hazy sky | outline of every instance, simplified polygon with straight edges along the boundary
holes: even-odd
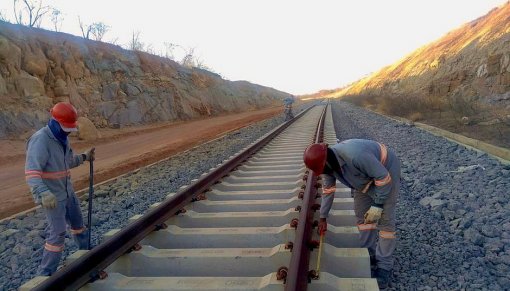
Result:
[[[147,0],[143,1],[127,0],[42,0],[47,4],[59,8],[64,14],[63,32],[81,35],[78,23],[78,16],[86,23],[102,21],[111,27],[104,40],[118,39],[119,45],[127,44],[133,31],[139,31],[143,42],[154,46],[158,50],[163,50],[163,42],[170,42],[186,47],[195,47],[197,55],[211,68],[229,80],[246,80],[295,94],[313,93],[319,90],[340,87],[394,62],[421,46],[427,44],[466,22],[476,19],[495,7],[504,4],[507,0],[314,0],[305,1],[297,0]],[[12,19],[12,0],[0,0],[0,12]],[[50,28],[50,22],[44,22],[43,27]]]

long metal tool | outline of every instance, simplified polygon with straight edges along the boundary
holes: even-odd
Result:
[[[92,159],[88,162],[90,163],[89,172],[89,185],[88,206],[88,223],[87,227],[88,227],[87,249],[90,250],[91,248],[91,243],[92,223],[93,198],[94,194],[94,174],[93,159]]]
[[[320,239],[318,254],[317,264],[316,271],[317,276],[320,276],[320,266],[322,251],[324,238],[325,234],[321,232]]]

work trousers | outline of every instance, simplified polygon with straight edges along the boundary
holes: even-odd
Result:
[[[43,209],[46,215],[48,224],[46,228],[46,241],[44,247],[42,259],[38,271],[38,275],[45,276],[49,276],[56,272],[58,266],[64,249],[65,237],[67,225],[69,225],[72,236],[79,249],[87,249],[88,245],[88,239],[87,230],[84,226],[79,201],[74,193],[63,201],[59,201],[54,209]]]
[[[360,234],[361,247],[367,248],[371,256],[375,256],[377,263],[377,267],[386,270],[392,270],[394,262],[393,254],[396,246],[396,220],[395,209],[399,194],[400,182],[400,161],[392,151],[389,152],[387,163],[385,166],[388,170],[392,179],[392,189],[390,194],[384,203],[382,215],[378,223],[364,224],[364,215],[374,203],[373,199],[368,195],[356,190],[351,191],[353,193],[355,214],[357,218],[358,227]]]

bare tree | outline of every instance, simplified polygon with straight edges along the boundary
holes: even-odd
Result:
[[[186,67],[193,67],[195,64],[195,48],[193,47],[189,48],[185,51],[185,54],[181,61],[181,65],[185,66]]]
[[[91,25],[86,25],[82,22],[80,17],[78,17],[79,23],[80,28],[82,33],[83,38],[88,39],[90,38],[90,34],[92,30],[92,29]]]
[[[114,45],[119,45],[119,38],[117,37],[114,38],[107,41],[107,42]]]
[[[0,11],[0,21],[8,22],[8,20],[6,16]]]
[[[96,22],[90,25],[91,28],[92,26],[91,32],[94,37],[95,40],[98,41],[102,41],[103,38],[105,34],[109,31],[110,27],[107,25],[101,22]]]
[[[140,32],[141,31],[136,31],[135,33],[133,30],[132,37],[132,38],[128,45],[129,49],[139,51],[143,51],[145,44],[141,41]]]
[[[61,28],[63,20],[63,15],[61,11],[55,8],[53,8],[51,15],[51,22],[53,23],[54,29],[57,32],[61,30]]]
[[[98,41],[102,41],[102,38],[103,40],[105,34],[109,31],[110,27],[104,23],[102,22],[95,22],[91,24],[85,24],[82,22],[80,17],[78,17],[79,23],[83,38],[88,39],[92,36],[94,40]]]
[[[13,0],[13,5],[14,15],[16,23],[23,25],[26,25],[30,27],[40,27],[43,16],[51,11],[51,7],[43,4],[42,0],[22,0],[21,2],[18,0]],[[24,19],[28,17],[28,21]]]
[[[165,48],[165,54],[164,56],[169,59],[174,60],[175,56],[174,57],[174,52],[177,47],[180,47],[176,44],[168,42],[164,42],[163,44]]]
[[[150,44],[146,46],[144,51],[150,54],[156,55],[156,51],[153,45],[154,44]]]

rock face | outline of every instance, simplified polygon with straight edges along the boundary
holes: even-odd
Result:
[[[355,95],[386,96],[403,95],[417,97],[421,97],[425,100],[453,98],[460,96],[468,102],[481,101],[502,108],[510,109],[510,1],[504,5],[494,9],[484,16],[464,25],[432,43],[418,49],[400,61],[389,66],[332,94],[336,96]]]
[[[92,122],[87,118],[83,117],[79,117],[78,120],[79,129],[78,134],[79,139],[89,141],[93,141],[101,137],[100,133]]]
[[[60,101],[71,101],[77,108],[80,115],[90,119],[96,127],[113,127],[142,124],[161,121],[183,120],[229,112],[234,112],[263,107],[278,103],[289,94],[270,88],[243,81],[230,81],[222,79],[219,75],[201,69],[184,67],[171,60],[137,51],[129,51],[114,45],[86,40],[71,35],[15,25],[0,21],[0,139],[44,125],[49,116],[48,112],[52,105]]]

